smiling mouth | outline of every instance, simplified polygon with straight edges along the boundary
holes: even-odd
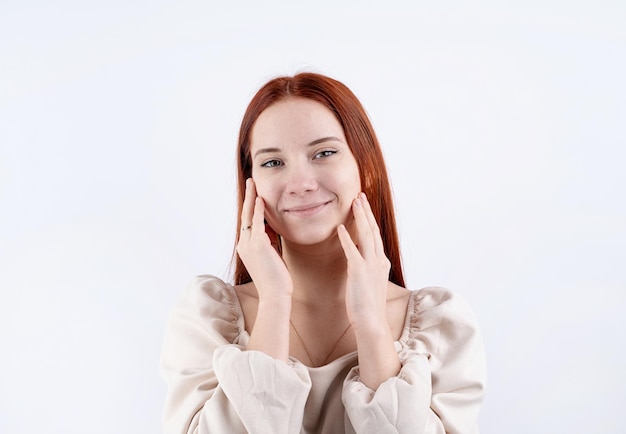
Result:
[[[323,209],[323,208],[332,201],[327,201],[319,203],[312,204],[291,208],[285,210],[285,214],[296,216],[306,216],[314,214]]]

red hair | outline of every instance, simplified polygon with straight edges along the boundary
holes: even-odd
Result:
[[[391,263],[389,280],[404,287],[404,280],[392,196],[382,152],[376,135],[364,109],[354,94],[341,82],[319,74],[311,73],[301,73],[291,77],[278,77],[265,84],[253,97],[245,113],[241,124],[238,143],[238,207],[237,242],[240,233],[241,225],[241,215],[245,193],[245,180],[252,176],[252,165],[250,151],[250,140],[252,129],[256,120],[262,112],[272,104],[289,97],[306,98],[320,103],[331,111],[337,118],[344,131],[347,143],[356,161],[359,170],[362,190],[366,194],[377,222],[380,228],[385,252]],[[234,279],[236,285],[250,282],[251,278],[242,261],[235,251],[236,265]]]

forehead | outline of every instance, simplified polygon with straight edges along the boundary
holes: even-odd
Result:
[[[339,137],[345,142],[344,132],[338,120],[330,110],[320,103],[309,99],[299,98],[287,98],[272,104],[259,115],[251,131],[251,151],[260,146],[266,146],[299,145],[308,143],[321,137],[332,136]]]

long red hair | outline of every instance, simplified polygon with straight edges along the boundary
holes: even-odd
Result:
[[[362,190],[366,194],[381,231],[385,252],[391,263],[389,281],[405,287],[391,190],[381,148],[372,126],[364,109],[354,94],[341,82],[319,74],[307,72],[290,77],[285,76],[272,79],[259,90],[252,99],[245,113],[241,124],[238,143],[238,207],[237,242],[240,233],[241,225],[241,215],[245,193],[245,180],[253,175],[250,151],[250,139],[253,126],[259,115],[273,103],[289,97],[307,98],[322,104],[335,114],[344,131],[347,142],[359,169]],[[251,282],[251,278],[235,249],[235,271],[234,280],[236,284]]]

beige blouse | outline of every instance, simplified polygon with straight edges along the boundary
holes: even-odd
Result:
[[[250,336],[244,329],[243,315],[234,287],[213,276],[205,275],[196,278],[171,312],[162,353],[161,372],[168,386],[164,415],[164,434],[196,433],[260,433],[264,434],[353,433],[426,433],[477,434],[477,418],[483,395],[486,373],[483,345],[471,310],[459,297],[444,289],[432,287],[412,292],[408,306],[404,330],[400,339],[395,343],[402,365],[400,373],[386,381],[374,392],[360,382],[357,355],[353,352],[319,368],[308,367],[292,357],[287,364],[258,351],[245,351]]]

